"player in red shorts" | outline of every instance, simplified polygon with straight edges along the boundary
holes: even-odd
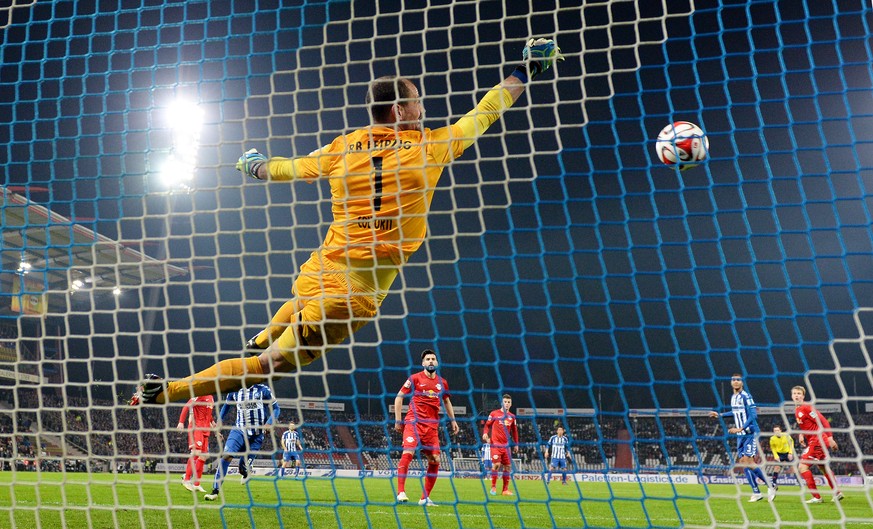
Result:
[[[187,463],[185,476],[182,485],[189,491],[207,492],[200,484],[205,461],[204,453],[208,452],[211,430],[215,425],[213,413],[214,399],[212,395],[206,395],[193,398],[188,401],[181,411],[177,428],[181,430],[185,429],[187,424],[189,447],[191,455]],[[194,477],[192,484],[192,473]]]
[[[424,370],[409,377],[400,390],[395,399],[395,431],[402,432],[403,440],[402,444],[403,452],[397,469],[398,479],[398,490],[397,501],[403,503],[409,501],[405,491],[405,484],[410,463],[418,447],[426,457],[428,462],[424,489],[419,504],[431,507],[437,506],[428,498],[438,476],[440,451],[439,430],[439,414],[441,402],[444,404],[446,413],[451,421],[451,431],[454,436],[460,431],[456,421],[447,382],[436,373],[438,362],[435,352],[429,349],[422,352],[421,357]],[[408,412],[404,422],[401,418],[401,410],[404,396],[412,395]]]
[[[829,421],[811,405],[804,403],[806,392],[805,388],[801,386],[794,386],[791,391],[791,396],[795,406],[795,416],[799,429],[805,432],[799,436],[800,444],[806,448],[799,457],[799,472],[814,496],[805,503],[821,503],[822,499],[817,489],[810,467],[818,466],[834,493],[831,501],[836,502],[843,499],[843,494],[836,487],[836,481],[832,472],[827,465],[828,453],[822,443],[830,450],[837,450],[838,446],[833,437]]]
[[[511,468],[511,458],[509,454],[509,441],[510,435],[514,443],[512,447],[513,454],[518,452],[518,434],[516,416],[509,411],[512,404],[512,397],[505,393],[502,398],[502,408],[491,412],[486,423],[482,437],[484,441],[491,443],[492,468],[492,487],[490,493],[496,496],[496,484],[499,470],[503,469],[503,495],[511,496],[515,494],[509,488]]]

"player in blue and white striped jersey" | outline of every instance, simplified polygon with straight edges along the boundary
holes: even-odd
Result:
[[[484,470],[484,477],[489,477],[492,470],[491,447],[490,442],[484,442],[481,446],[479,450],[480,455],[480,459]]]
[[[292,420],[289,425],[289,429],[283,433],[281,443],[283,450],[283,457],[282,466],[280,470],[280,476],[284,477],[286,474],[286,468],[295,468],[294,476],[297,477],[300,469],[302,446],[300,440],[300,436],[297,425]]]
[[[724,413],[711,411],[710,416],[714,418],[733,416],[735,426],[728,429],[728,433],[737,435],[737,465],[743,467],[745,475],[753,491],[749,502],[756,502],[764,499],[757,484],[758,479],[768,486],[768,500],[772,501],[775,496],[775,489],[769,482],[757,463],[758,451],[758,438],[760,431],[757,421],[757,405],[749,392],[745,390],[742,375],[734,374],[731,378],[731,385],[734,391],[731,400],[731,410]]]
[[[220,460],[216,470],[212,492],[204,497],[210,501],[217,499],[221,485],[226,475],[230,462],[234,456],[239,456],[239,470],[242,477],[241,482],[246,484],[251,463],[255,456],[251,453],[260,449],[265,437],[264,432],[280,414],[280,409],[269,387],[261,383],[227,394],[218,418],[223,421],[235,401],[236,415],[235,427],[228,436],[223,451],[225,455]]]
[[[545,448],[545,457],[550,460],[549,471],[547,474],[547,483],[551,483],[553,469],[561,469],[562,484],[567,486],[567,457],[569,453],[569,440],[565,434],[564,428],[560,426],[556,430],[556,435],[551,436]]]

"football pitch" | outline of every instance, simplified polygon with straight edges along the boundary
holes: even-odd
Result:
[[[228,479],[219,502],[205,502],[202,493],[195,495],[181,487],[178,476],[152,475],[73,474],[4,472],[0,474],[0,527],[28,528],[45,527],[100,528],[226,527],[289,528],[489,528],[672,527],[777,526],[781,525],[819,527],[873,527],[870,498],[864,491],[849,491],[841,505],[832,504],[826,494],[824,504],[804,505],[798,487],[782,487],[774,503],[747,503],[748,492],[729,485],[710,486],[708,490],[699,485],[623,484],[586,483],[563,486],[556,481],[547,487],[540,481],[515,481],[516,497],[489,496],[490,483],[474,479],[439,479],[431,497],[438,507],[425,508],[416,504],[422,487],[417,479],[408,480],[409,504],[395,504],[393,482],[383,478],[290,479],[256,478],[242,486],[235,475]],[[202,484],[208,489],[211,479]]]

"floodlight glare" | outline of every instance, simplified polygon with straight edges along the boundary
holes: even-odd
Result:
[[[112,292],[115,296],[119,296],[121,293],[122,292],[120,288],[119,287],[115,287]]]
[[[174,156],[170,156],[164,163],[161,169],[160,176],[163,183],[169,187],[174,187],[192,179],[194,167],[190,164],[184,162]]]
[[[17,271],[18,273],[23,275],[29,273],[30,269],[31,271],[32,266],[31,264],[22,260]]]
[[[189,184],[193,179],[197,164],[196,159],[200,138],[200,131],[204,116],[203,110],[195,103],[179,99],[169,104],[166,109],[166,120],[172,131],[172,142],[173,146],[169,157],[164,163],[159,176],[165,185],[174,191],[181,190],[190,192],[191,188]]]
[[[201,108],[195,104],[187,101],[180,100],[176,100],[167,108],[167,118],[169,123],[175,134],[180,137],[175,139],[177,142],[188,143],[189,140],[184,138],[198,138],[203,119],[203,112]]]

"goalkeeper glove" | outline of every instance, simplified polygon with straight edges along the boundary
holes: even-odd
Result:
[[[527,41],[522,53],[524,62],[517,67],[513,73],[517,77],[525,83],[528,79],[532,80],[540,74],[549,69],[554,62],[561,62],[565,59],[561,53],[560,49],[552,39],[540,38],[534,39],[532,38]]]
[[[264,180],[258,174],[258,170],[263,164],[267,162],[267,157],[260,153],[255,149],[250,149],[244,153],[244,155],[240,157],[236,165],[236,169],[246,175],[259,180]]]

